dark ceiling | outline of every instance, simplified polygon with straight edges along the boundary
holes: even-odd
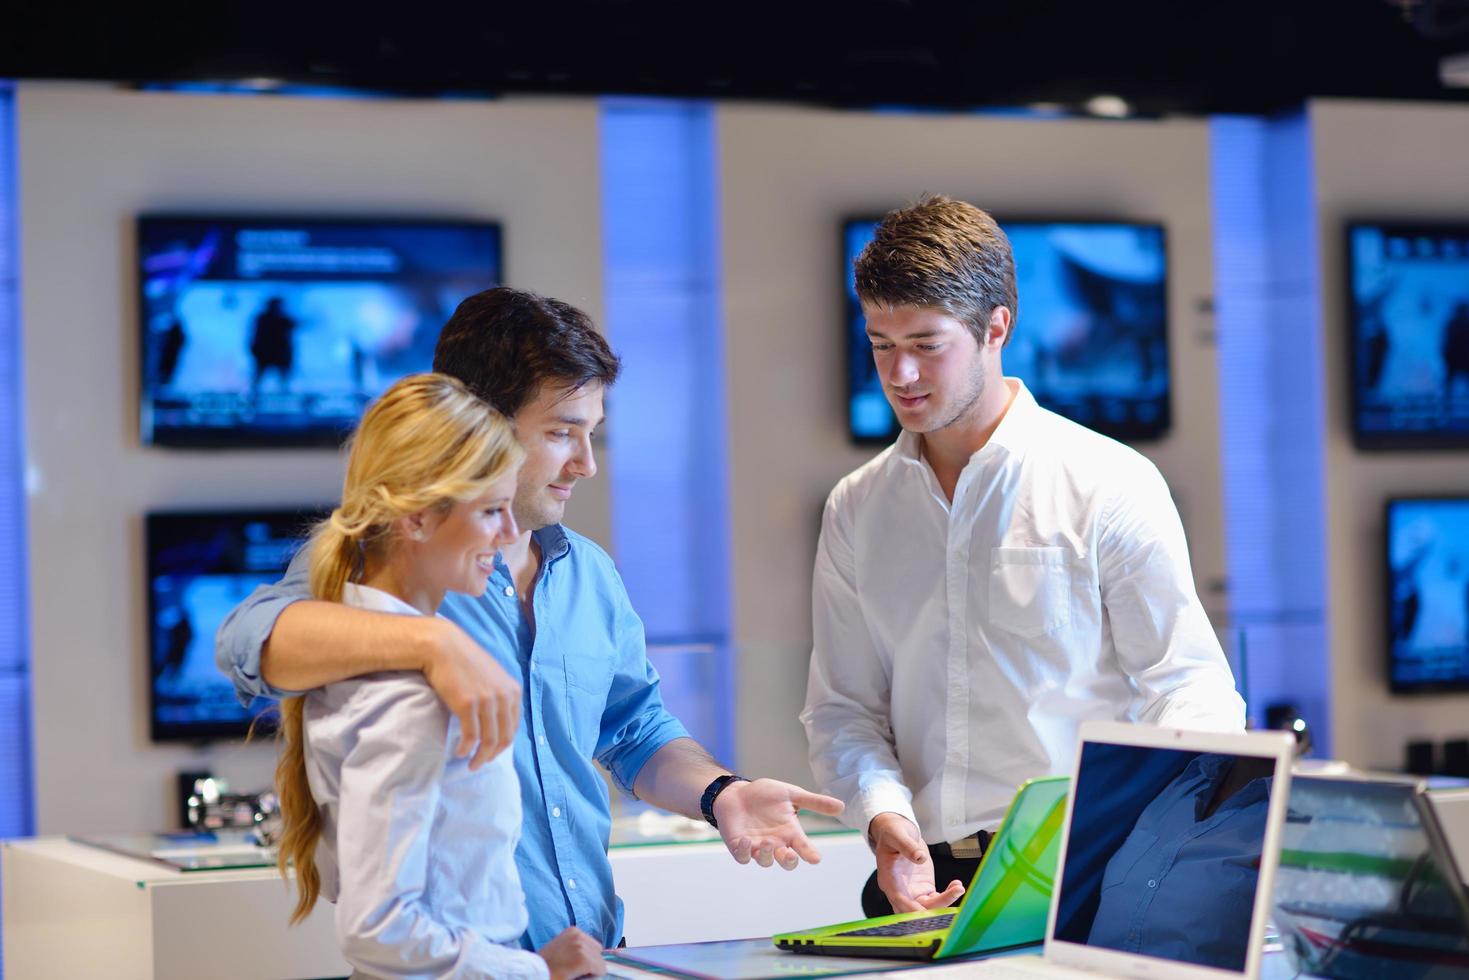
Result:
[[[389,15],[359,5],[329,16],[319,6],[196,2],[186,6],[0,0],[0,77],[104,79],[139,84],[265,78],[301,85],[418,95],[535,93],[640,94],[792,101],[839,106],[901,106],[961,109],[1057,103],[1074,109],[1096,94],[1121,95],[1141,114],[1280,111],[1313,96],[1425,99],[1469,99],[1469,89],[1446,89],[1438,83],[1440,58],[1469,49],[1469,0],[876,0],[852,0],[839,4],[711,4],[589,0],[562,3],[396,4]]]

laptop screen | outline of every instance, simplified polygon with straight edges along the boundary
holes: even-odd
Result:
[[[1298,777],[1292,784],[1274,895],[1274,918],[1293,969],[1325,977],[1386,976],[1407,978],[1463,976],[1469,972],[1469,928],[1463,891],[1453,862],[1425,824],[1422,798],[1412,783]]]
[[[1082,746],[1054,926],[1055,940],[1242,973],[1246,970],[1276,762],[1270,758],[1087,741]]]

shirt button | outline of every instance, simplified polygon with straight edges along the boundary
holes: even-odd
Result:
[[[946,821],[949,826],[956,826],[958,822],[957,818],[951,817]]]
[[[539,745],[546,745],[546,740],[544,735],[538,735],[537,738]]]
[[[553,807],[552,812],[553,817],[559,818],[561,815],[561,811],[559,807]]]
[[[1155,879],[1151,879],[1147,882],[1147,886],[1151,889],[1157,887],[1157,882]]]
[[[569,889],[577,889],[577,884],[575,878],[568,878],[567,882]]]
[[[503,592],[506,597],[514,597],[515,593],[514,588],[510,586],[505,586]]]

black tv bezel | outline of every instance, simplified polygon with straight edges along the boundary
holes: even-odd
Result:
[[[1392,543],[1392,513],[1395,506],[1402,504],[1425,504],[1440,503],[1469,505],[1469,490],[1462,494],[1432,494],[1391,496],[1384,501],[1382,526],[1380,571],[1382,576],[1381,588],[1383,616],[1381,634],[1385,644],[1385,655],[1383,659],[1387,684],[1391,694],[1409,696],[1469,692],[1469,675],[1462,680],[1425,682],[1410,684],[1400,683],[1394,675],[1395,654],[1392,637],[1392,616],[1393,600],[1391,551]]]
[[[1174,385],[1173,345],[1170,341],[1172,321],[1170,308],[1172,259],[1167,225],[1160,221],[1091,216],[1084,218],[1024,214],[1015,216],[994,216],[1001,229],[1018,225],[1106,225],[1155,229],[1162,235],[1165,264],[1162,287],[1164,292],[1162,335],[1168,383],[1158,424],[1145,426],[1097,426],[1071,420],[1102,435],[1130,444],[1159,442],[1169,435],[1173,426],[1172,406]],[[851,409],[855,386],[850,364],[854,339],[850,328],[854,312],[846,284],[852,273],[846,254],[846,238],[852,224],[881,222],[883,215],[869,215],[849,215],[840,221],[838,259],[842,269],[838,281],[842,291],[842,341],[845,397],[843,411],[848,440],[855,447],[889,446],[902,431],[895,417],[888,434],[884,436],[869,436],[856,433],[853,428]],[[1024,297],[1018,297],[1023,309]]]
[[[1417,221],[1397,217],[1378,219],[1357,217],[1344,222],[1340,244],[1344,252],[1340,268],[1344,271],[1343,286],[1346,313],[1345,322],[1349,417],[1349,428],[1354,448],[1368,452],[1415,451],[1441,452],[1469,449],[1469,430],[1461,434],[1426,432],[1365,432],[1362,427],[1362,381],[1358,354],[1359,322],[1355,284],[1355,269],[1352,241],[1354,231],[1359,228],[1376,228],[1388,234],[1398,231],[1457,232],[1469,240],[1469,219],[1458,221],[1429,220]]]
[[[296,525],[301,529],[303,542],[313,522],[325,517],[330,511],[330,505],[308,506],[293,508],[256,508],[233,510],[163,510],[146,512],[143,523],[145,566],[144,588],[147,617],[145,622],[144,665],[147,679],[149,736],[150,742],[164,744],[243,740],[254,726],[254,734],[269,735],[275,731],[272,706],[264,707],[250,719],[239,722],[207,722],[194,724],[164,723],[158,718],[158,692],[153,673],[156,654],[154,625],[158,612],[153,581],[161,571],[156,565],[155,531],[164,521],[195,520],[202,526],[233,520],[239,526],[252,521],[265,521]]]
[[[346,226],[400,226],[454,228],[485,228],[493,234],[500,265],[493,285],[504,285],[507,280],[504,227],[502,220],[486,218],[421,217],[394,215],[381,217],[336,214],[226,213],[147,211],[135,215],[133,242],[134,292],[137,338],[137,431],[142,447],[169,449],[339,449],[353,426],[338,430],[305,430],[299,435],[272,435],[249,427],[203,428],[172,432],[161,440],[144,424],[148,394],[148,357],[147,300],[144,294],[143,239],[145,225],[151,221],[164,221],[232,224]]]

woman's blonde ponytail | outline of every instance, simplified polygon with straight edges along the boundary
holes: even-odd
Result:
[[[316,527],[309,542],[311,594],[319,600],[341,601],[347,583],[360,579],[366,554],[388,542],[394,520],[471,498],[519,464],[524,454],[508,421],[455,380],[445,375],[421,374],[402,378],[369,408],[350,443],[341,505]],[[298,899],[290,922],[296,923],[307,917],[320,895],[321,881],[314,858],[323,830],[322,816],[311,793],[306,764],[304,696],[282,700],[280,733],[283,744],[275,775],[283,823],[277,864],[283,876],[294,866]]]

